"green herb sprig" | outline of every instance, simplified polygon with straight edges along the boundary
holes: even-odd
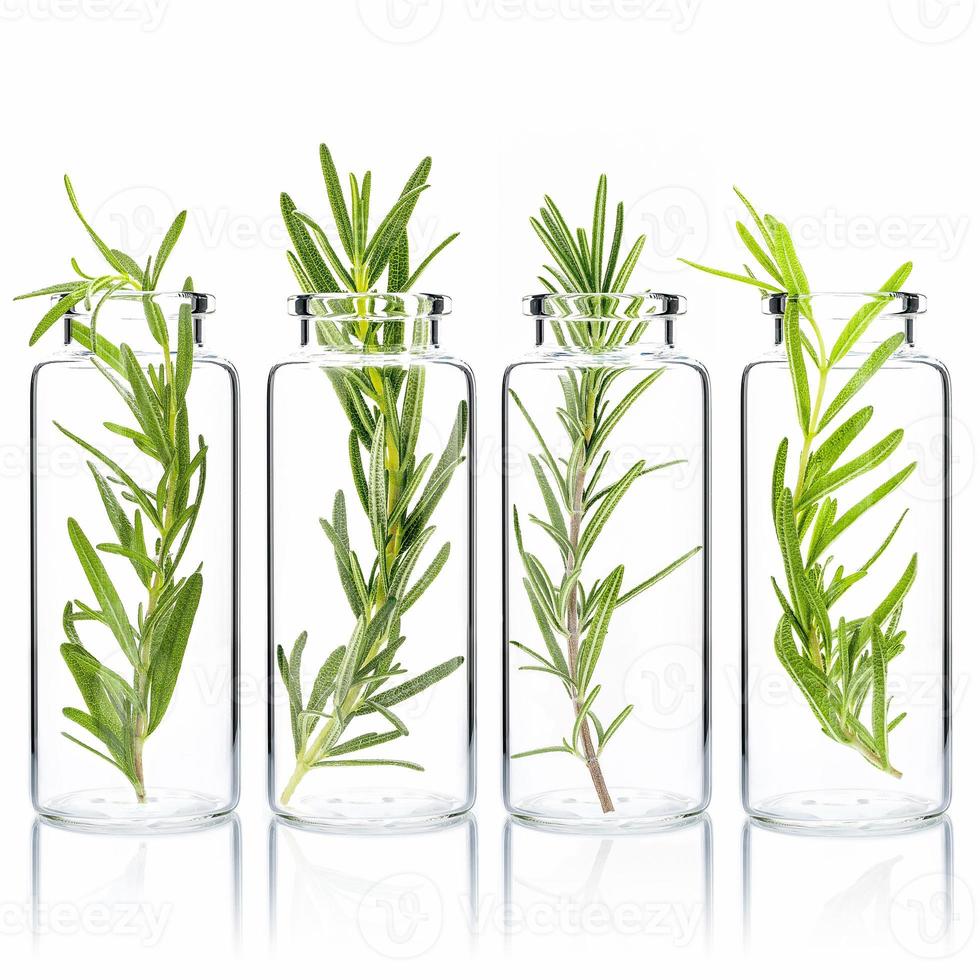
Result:
[[[42,317],[29,340],[33,345],[56,323],[69,319],[72,336],[94,354],[92,363],[112,386],[131,418],[125,423],[105,421],[105,429],[127,440],[160,474],[151,488],[80,435],[55,422],[57,429],[91,457],[87,464],[116,540],[94,545],[75,518],[68,518],[68,536],[95,598],[95,606],[78,598],[64,606],[61,654],[78,687],[85,709],[65,707],[62,714],[105,749],[66,731],[64,737],[109,763],[126,777],[141,804],[147,799],[144,745],[163,722],[178,679],[203,589],[202,565],[185,577],[178,573],[200,512],[205,485],[207,448],[200,435],[192,454],[187,397],[191,382],[194,344],[190,305],[180,306],[175,351],[164,314],[153,295],[165,264],[183,229],[187,212],[178,213],[154,257],[150,255],[142,267],[123,251],[107,246],[82,214],[68,176],[64,181],[71,206],[109,268],[101,274],[87,275],[73,257],[70,263],[78,278],[26,293],[16,299],[63,294]],[[105,303],[116,294],[137,293],[129,302],[140,302],[149,332],[159,349],[161,361],[144,369],[127,343],[116,344],[97,333],[97,318]],[[101,554],[125,558],[146,594],[133,614],[127,611]],[[97,624],[105,629],[130,666],[131,681],[109,667],[92,652],[92,642],[81,635],[78,624]],[[80,307],[89,313],[87,325],[73,318]],[[192,291],[192,281],[188,278],[182,289]]]
[[[628,704],[603,726],[596,707],[601,688],[598,671],[615,611],[656,585],[703,549],[699,544],[638,584],[627,587],[625,566],[620,564],[586,588],[586,560],[626,493],[646,475],[685,462],[679,459],[651,466],[641,459],[619,478],[601,482],[612,452],[605,448],[614,430],[645,392],[664,374],[664,367],[648,373],[623,395],[614,396],[616,382],[629,372],[624,367],[567,367],[561,376],[562,404],[556,412],[569,447],[565,456],[550,444],[516,392],[509,393],[542,450],[528,458],[548,516],[529,515],[529,522],[545,533],[560,555],[562,573],[553,579],[542,559],[526,547],[518,510],[513,510],[514,536],[525,574],[523,584],[546,650],[546,655],[519,641],[509,642],[532,660],[518,669],[549,674],[560,682],[572,705],[571,733],[558,744],[514,753],[514,759],[553,753],[569,754],[585,763],[604,814],[615,810],[599,759],[635,707]],[[625,291],[646,242],[640,235],[619,265],[624,226],[624,204],[617,204],[612,237],[606,252],[607,178],[603,174],[597,185],[591,235],[582,227],[573,232],[551,197],[531,224],[554,260],[539,280],[549,293],[585,294],[573,300],[575,316],[561,323],[550,321],[559,345],[572,344],[594,354],[639,343],[648,323],[639,315],[642,297],[630,300],[623,310],[621,298],[599,295]]]
[[[740,221],[736,225],[739,236],[768,279],[759,277],[746,265],[744,274],[727,272],[684,260],[688,265],[708,273],[752,285],[766,294],[787,293],[783,325],[788,365],[801,441],[796,477],[787,483],[790,438],[784,438],[777,448],[772,481],[772,517],[783,564],[779,578],[770,579],[782,611],[774,635],[775,655],[806,699],[825,735],[856,751],[872,765],[895,778],[903,775],[890,761],[889,734],[907,717],[905,712],[889,717],[888,673],[891,662],[905,650],[906,633],[899,629],[902,605],[916,577],[917,557],[914,553],[896,582],[870,612],[858,617],[832,616],[833,608],[853,586],[866,577],[898,533],[908,511],[904,509],[879,546],[864,563],[849,572],[828,553],[831,545],[854,524],[878,506],[909,477],[917,465],[912,461],[843,511],[836,495],[839,490],[878,470],[903,443],[904,431],[898,428],[843,463],[842,456],[873,419],[873,405],[862,407],[841,422],[837,417],[906,340],[901,331],[877,344],[831,399],[829,388],[832,370],[847,356],[911,274],[912,263],[902,264],[873,298],[859,307],[830,347],[813,313],[809,283],[786,225],[767,213],[763,218],[736,187],[735,191],[750,215],[759,237]],[[867,707],[871,718],[861,721]]]
[[[430,453],[418,458],[426,374],[423,366],[365,366],[323,368],[350,425],[349,464],[360,507],[371,531],[372,553],[363,562],[353,549],[348,528],[348,506],[343,490],[335,494],[331,518],[319,521],[336,558],[338,578],[355,619],[350,637],[324,660],[307,695],[301,688],[301,667],[308,634],[300,634],[289,655],[277,646],[277,665],[288,695],[296,766],[279,797],[286,806],[309,770],[340,766],[396,766],[421,772],[423,765],[409,760],[363,756],[364,752],[409,735],[409,728],[393,709],[453,673],[465,660],[458,655],[396,684],[408,672],[397,658],[407,641],[401,630],[403,617],[434,582],[450,557],[450,542],[445,542],[416,577],[425,550],[437,532],[431,520],[457,469],[464,463],[468,426],[467,402],[460,401],[447,443],[437,460]],[[302,290],[312,293],[351,293],[340,305],[347,315],[331,319],[325,305],[316,324],[319,342],[341,350],[373,352],[403,348],[405,321],[387,318],[381,336],[371,316],[371,292],[386,272],[389,293],[408,291],[436,255],[458,236],[453,233],[438,245],[410,272],[407,227],[419,198],[426,189],[432,159],[426,157],[411,174],[396,202],[369,235],[372,174],[349,175],[350,201],[346,200],[330,150],[321,144],[320,161],[333,221],[345,258],[340,258],[323,228],[282,193],[280,206],[294,248],[286,256]],[[347,737],[348,729],[357,719],[389,726]]]

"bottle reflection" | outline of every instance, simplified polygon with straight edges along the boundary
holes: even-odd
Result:
[[[955,876],[953,865],[953,828],[948,816],[902,832],[823,835],[787,832],[747,819],[742,834],[743,930],[747,948],[768,950],[835,947],[905,951],[928,958],[952,955],[965,942],[973,923],[972,903]]]
[[[477,834],[474,816],[467,815],[439,828],[397,833],[373,834],[344,834],[308,828],[278,817],[271,822],[269,836],[269,916],[271,941],[277,952],[293,955],[322,950],[327,941],[332,957],[370,953],[401,961],[428,953],[447,958],[469,949],[474,940],[477,896]]]
[[[638,937],[656,949],[711,948],[713,901],[712,825],[706,814],[654,833],[608,837],[541,830],[510,817],[504,827],[505,936],[512,947],[519,943],[531,944],[558,935],[568,938],[612,936]]]
[[[94,943],[117,952],[128,948],[175,952],[205,944],[210,951],[235,950],[239,944],[241,913],[241,835],[238,817],[226,816],[203,828],[172,833],[112,834],[81,830],[38,817],[32,828],[32,861],[31,928],[36,952],[85,954]]]

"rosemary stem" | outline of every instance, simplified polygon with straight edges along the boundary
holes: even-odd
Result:
[[[838,424],[816,447],[825,422],[842,410],[896,351],[905,338],[901,332],[882,342],[853,371],[843,361],[872,323],[885,313],[889,299],[905,284],[913,264],[905,261],[835,335],[829,351],[813,312],[813,294],[787,226],[770,214],[761,215],[738,188],[734,189],[761,235],[761,243],[745,223],[738,228],[744,244],[777,285],[759,278],[745,265],[745,275],[681,260],[707,273],[751,285],[766,295],[783,294],[786,303],[781,320],[787,355],[786,363],[802,444],[794,490],[788,466],[790,435],[780,440],[774,468],[773,509],[776,537],[784,566],[788,598],[773,579],[783,610],[774,636],[777,657],[809,703],[824,733],[839,744],[854,750],[876,768],[899,779],[902,775],[889,761],[888,736],[906,715],[902,712],[889,723],[888,664],[906,648],[898,628],[904,600],[916,578],[918,556],[914,553],[899,581],[868,616],[839,615],[835,632],[830,609],[864,576],[889,545],[909,510],[904,511],[879,549],[857,571],[847,575],[844,562],[824,553],[854,520],[898,487],[917,468],[914,462],[841,515],[836,490],[882,465],[897,447],[898,432],[840,465],[838,461],[872,417],[874,406],[868,404]],[[822,408],[834,367],[847,368],[844,381],[826,411]],[[850,690],[855,665],[865,673],[859,691]],[[871,692],[871,730],[860,722]],[[810,382],[817,382],[812,404]],[[810,670],[798,672],[797,660]]]
[[[801,496],[813,441],[817,433],[817,427],[821,413],[823,400],[825,396],[829,367],[823,355],[824,348],[821,335],[813,323],[821,352],[821,362],[818,366],[819,372],[818,386],[807,430],[804,434],[804,441],[800,456],[800,461],[796,488],[793,495],[794,507],[794,521],[799,515],[796,508],[796,502]],[[815,622],[810,625],[809,633],[808,652],[810,660],[817,669],[825,672],[826,666],[820,647],[820,634]],[[827,657],[830,657],[831,651],[827,650]]]
[[[143,754],[144,736],[141,734],[137,734],[134,744],[134,773],[137,782],[136,791],[138,803],[143,804],[146,802],[146,794],[143,769]]]
[[[799,498],[802,492],[806,468],[808,462],[813,441],[817,434],[817,427],[821,413],[823,400],[825,396],[829,370],[829,365],[823,360],[819,367],[819,378],[817,391],[811,415],[811,419],[804,436],[804,441],[800,456],[800,460],[797,483],[794,493],[794,501]]]
[[[298,754],[295,768],[280,797],[281,805],[287,805],[299,784],[323,753],[337,741],[343,733],[347,723],[338,722],[336,710],[323,725],[310,747]],[[362,684],[352,688],[339,712],[343,718],[348,719],[354,715],[360,705]],[[364,664],[370,663],[383,646],[381,641],[369,653]]]
[[[883,764],[882,760],[878,754],[873,752],[856,737],[852,741],[845,743],[857,751],[870,763],[887,774],[899,779],[902,778],[903,773],[893,767],[889,764]]]
[[[135,688],[139,695],[142,708],[136,721],[133,743],[133,769],[137,782],[136,791],[138,803],[146,803],[146,794],[143,756],[149,720],[147,699],[149,684],[151,629],[141,637],[139,667],[135,680]],[[176,473],[169,473],[167,480],[163,507],[161,540],[165,540],[175,518],[174,509],[176,486]],[[155,610],[166,579],[166,572],[163,566],[165,556],[161,554],[159,566],[153,576],[147,589],[146,622]],[[173,368],[169,345],[164,346],[164,369],[169,391],[173,392]],[[167,410],[169,435],[174,437],[175,409],[171,402]]]
[[[807,466],[820,417],[828,379],[830,366],[826,358],[822,337],[815,323],[811,319],[820,348],[819,380],[810,420],[807,430],[804,434],[804,443],[801,451],[799,471],[794,498],[794,518],[799,516],[795,509],[795,502],[802,493]],[[870,749],[848,729],[847,707],[844,707],[842,721],[851,740],[842,743],[856,750],[869,762],[877,768],[890,775],[901,778],[902,773],[887,763],[883,763],[882,758]],[[809,654],[811,662],[820,670],[826,671],[827,666],[820,652],[820,634],[814,622],[809,629]],[[827,657],[830,657],[831,651],[827,651]]]
[[[351,173],[349,202],[340,188],[328,148],[321,144],[320,153],[327,191],[347,260],[342,260],[320,234],[315,272],[308,232],[299,237],[301,226],[289,195],[282,195],[283,214],[298,258],[290,253],[290,262],[303,288],[326,265],[335,269],[339,280],[333,291],[350,293],[354,317],[337,325],[345,349],[364,356],[350,371],[357,374],[357,385],[339,402],[350,420],[355,443],[350,455],[359,492],[364,486],[358,439],[372,453],[368,474],[370,497],[360,496],[372,531],[374,560],[366,571],[353,551],[335,547],[343,576],[345,565],[353,576],[356,648],[341,648],[346,671],[341,684],[335,675],[325,691],[316,688],[316,707],[301,714],[317,718],[312,725],[297,718],[303,699],[289,705],[293,730],[301,724],[294,772],[278,796],[282,805],[288,804],[305,775],[313,768],[345,762],[329,759],[335,747],[345,754],[358,749],[337,743],[360,711],[380,713],[393,725],[393,732],[364,734],[368,741],[409,734],[403,723],[372,698],[391,676],[408,672],[395,663],[393,645],[406,641],[400,634],[400,616],[417,552],[409,565],[400,565],[416,544],[425,545],[413,531],[409,539],[408,506],[423,477],[414,460],[423,396],[409,403],[401,386],[409,369],[376,356],[397,350],[404,337],[404,321],[390,304],[382,316],[377,309],[378,280],[387,268],[387,292],[405,292],[431,258],[454,236],[442,243],[409,275],[407,223],[419,194],[426,189],[431,159],[425,158],[373,236],[369,237],[370,171],[360,181]],[[441,484],[434,473],[422,493],[430,493],[419,513],[429,518],[449,476],[440,472]],[[448,555],[448,545],[413,588],[412,602],[430,585]],[[290,678],[289,666],[279,665],[288,689],[301,691],[300,677]],[[351,759],[352,765],[407,764],[398,760]],[[414,679],[423,688],[441,678],[427,672]],[[465,433],[466,417],[462,405],[453,438]],[[346,535],[346,507],[343,490],[336,495]],[[366,630],[381,632],[367,648]],[[390,581],[394,570],[400,575],[397,587]],[[435,529],[420,529],[427,536]],[[411,419],[401,415],[411,409]]]
[[[309,770],[309,768],[302,759],[299,759],[292,775],[283,790],[280,799],[281,805],[288,805],[293,795],[299,784]]]
[[[346,724],[338,722],[336,710],[328,721],[324,724],[310,748],[296,756],[296,766],[278,801],[284,806],[288,804],[297,787],[324,750],[334,743],[343,734]],[[402,464],[398,445],[392,437],[392,427],[387,425],[385,468],[388,472],[388,513],[392,513],[401,491],[401,482],[398,475]],[[390,571],[401,549],[401,521],[392,531],[392,540],[377,560],[385,562],[385,568]],[[360,701],[362,685],[352,688],[340,710],[341,718],[351,718],[356,712]],[[378,398],[378,404],[384,416],[387,405],[380,376],[375,368],[369,368],[368,372]],[[371,616],[375,615],[388,599],[379,577],[377,593],[374,598],[375,606]],[[364,666],[372,662],[381,651],[389,638],[386,634],[368,653]]]
[[[321,757],[325,751],[334,745],[344,732],[348,720],[355,716],[362,701],[362,696],[365,685],[361,683],[352,687],[339,710],[339,721],[337,710],[326,720],[316,737],[310,746],[297,754],[296,766],[280,797],[281,805],[287,805],[300,782]],[[382,652],[390,639],[387,629],[367,653],[362,666],[367,666]],[[387,598],[381,598],[373,614],[376,614]]]
[[[613,812],[615,808],[606,784],[593,741],[590,722],[586,717],[579,728],[583,755],[603,813]],[[577,466],[574,483],[572,512],[570,516],[569,537],[571,545],[567,561],[567,568],[570,573],[575,568],[583,515],[583,503],[586,472],[585,456]],[[567,612],[569,674],[574,680],[576,673],[580,642],[580,629],[577,592],[573,589],[568,599]],[[577,692],[572,701],[576,719],[582,708],[581,692]],[[590,390],[590,404],[594,405],[594,395]]]
[[[336,739],[340,733],[334,734],[336,729],[335,716],[332,716],[323,726],[310,748],[297,756],[296,765],[292,774],[281,794],[280,801],[282,805],[288,805],[295,790],[312,766],[307,760],[317,758],[330,738]]]

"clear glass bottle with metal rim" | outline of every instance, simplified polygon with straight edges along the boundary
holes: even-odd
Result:
[[[942,813],[950,799],[949,467],[950,387],[946,368],[917,347],[913,327],[926,308],[925,297],[910,293],[822,294],[801,297],[769,296],[763,304],[775,327],[776,347],[745,370],[742,389],[743,589],[742,697],[743,709],[743,803],[750,816],[815,829],[906,824]]]
[[[287,817],[319,824],[367,828],[422,824],[455,816],[471,808],[475,792],[474,755],[474,381],[468,366],[441,351],[437,331],[451,304],[439,294],[364,294],[295,295],[288,305],[300,328],[300,350],[271,371],[269,386],[270,736],[269,797],[273,810]]]
[[[709,383],[704,367],[675,349],[674,327],[687,306],[683,296],[645,293],[541,295],[526,298],[524,312],[536,322],[537,350],[507,370],[504,381],[504,731],[503,794],[508,811],[523,819],[572,828],[610,830],[640,828],[701,812],[709,799],[709,465]]]
[[[204,322],[215,306],[206,294],[117,292],[101,303],[95,332],[90,310],[78,309],[64,317],[64,352],[36,366],[31,383],[32,795],[35,808],[44,817],[103,828],[147,830],[206,820],[228,812],[238,801],[238,486],[238,380],[232,365],[204,348]]]

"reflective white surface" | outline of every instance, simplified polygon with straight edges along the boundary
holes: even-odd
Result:
[[[30,929],[38,961],[99,955],[147,957],[173,956],[196,947],[207,947],[210,953],[233,956],[239,947],[241,904],[241,833],[238,817],[230,816],[201,829],[147,835],[98,833],[75,829],[43,818],[35,820],[31,829],[31,874]]]
[[[407,833],[345,834],[312,829],[277,818],[269,826],[269,933],[273,951],[291,959],[312,962],[325,946],[333,956],[353,962],[359,958],[401,961],[425,957],[431,961],[449,963],[471,948],[474,938],[472,924],[478,899],[477,826],[474,817],[466,816],[437,829],[428,828]]]
[[[511,953],[546,953],[548,945],[561,942],[570,949],[594,950],[604,945],[617,946],[627,943],[644,955],[679,951],[706,952],[711,946],[713,908],[713,840],[711,818],[697,817],[647,834],[624,836],[577,835],[534,828],[509,818],[503,832],[505,907],[504,931]]]
[[[745,821],[742,838],[743,920],[746,948],[797,953],[801,950],[848,950],[904,952],[930,960],[946,959],[965,949],[974,929],[973,895],[966,882],[956,875],[953,826],[948,816],[902,832],[850,835],[814,835],[776,830],[754,821]]]

